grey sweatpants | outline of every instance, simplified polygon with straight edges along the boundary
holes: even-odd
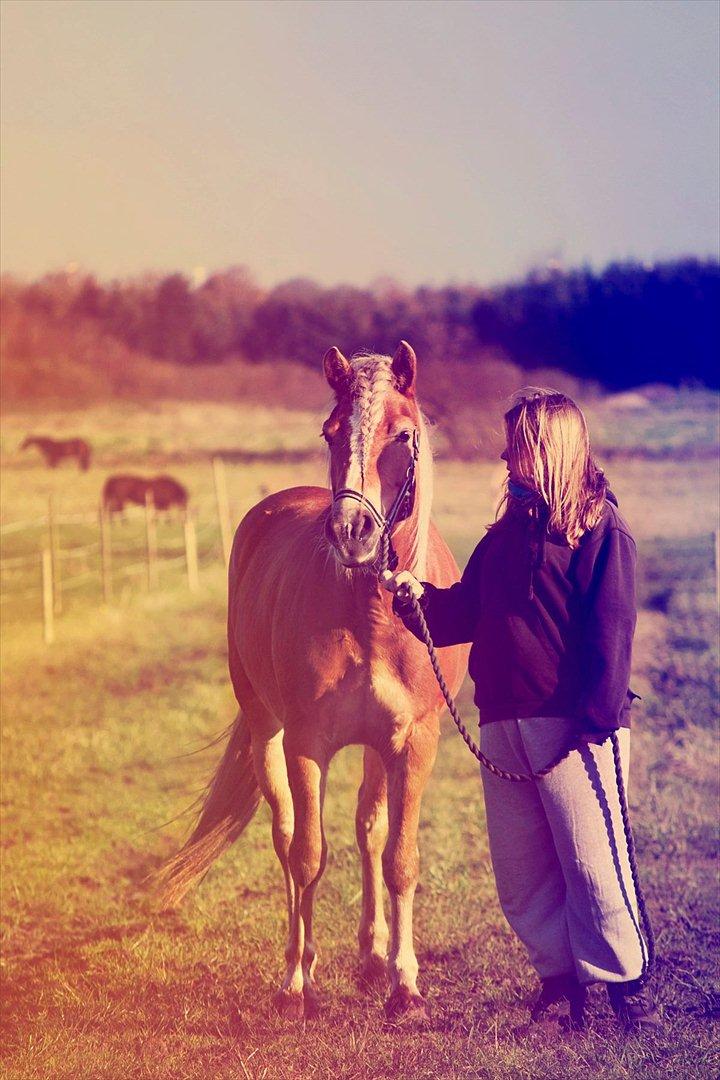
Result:
[[[531,961],[541,978],[575,972],[581,983],[629,981],[641,976],[645,946],[639,934],[637,908],[619,806],[611,740],[602,743],[575,750],[546,777],[534,782],[505,782],[481,768],[484,791],[490,850],[500,903],[507,920],[527,948]],[[549,763],[571,739],[572,727],[568,719],[542,718],[496,721],[481,727],[481,749],[493,762],[512,772],[536,771]],[[619,731],[622,767],[626,788],[629,762],[629,730]]]

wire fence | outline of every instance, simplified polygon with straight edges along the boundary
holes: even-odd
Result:
[[[184,579],[190,592],[199,592],[203,568],[229,561],[232,530],[223,459],[213,462],[215,496],[213,504],[207,499],[196,501],[192,511],[175,509],[163,514],[156,509],[150,494],[143,505],[125,509],[121,514],[113,514],[101,503],[95,511],[59,514],[50,495],[46,516],[0,524],[0,597],[4,620],[37,620],[47,645],[55,639],[56,620],[71,603],[79,602],[111,604],[126,593],[128,584],[142,578],[148,591]]]

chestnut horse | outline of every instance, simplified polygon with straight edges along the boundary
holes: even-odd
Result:
[[[383,524],[415,461],[414,482],[404,517],[393,528],[391,540],[400,567],[447,587],[460,576],[451,553],[430,520],[432,458],[425,426],[415,395],[416,358],[404,341],[394,356],[362,355],[347,361],[336,348],[324,355],[324,370],[337,401],[321,432],[328,443],[331,488],[297,487],[271,495],[249,511],[236,532],[229,569],[229,667],[240,710],[193,835],[164,870],[166,906],[175,903],[244,828],[264,794],[272,809],[274,846],[285,876],[289,922],[286,973],[276,1000],[282,1013],[293,1018],[313,1015],[318,1006],[314,975],[316,956],[312,921],[314,894],[327,861],[322,809],[328,768],[332,756],[347,744],[364,744],[364,772],[357,803],[356,834],[362,861],[362,907],[359,931],[361,975],[367,980],[385,979],[389,935],[390,1015],[425,1009],[417,987],[418,966],[413,946],[412,913],[419,866],[417,835],[421,797],[435,760],[443,702],[425,650],[392,613],[390,595],[380,587],[373,567],[382,543]],[[455,693],[465,671],[465,647],[440,650],[445,679]],[[390,935],[383,907],[383,874],[391,899]]]
[[[89,445],[84,439],[76,438],[61,440],[56,440],[49,437],[37,436],[28,436],[19,449],[24,450],[35,446],[44,457],[46,465],[52,468],[56,468],[60,461],[67,457],[76,459],[80,468],[85,472],[89,468],[91,456],[91,450]]]
[[[134,503],[143,507],[149,494],[152,498],[153,504],[156,510],[161,511],[177,507],[181,510],[187,508],[188,494],[186,488],[172,477],[164,475],[148,478],[129,474],[125,475],[119,474],[108,478],[103,486],[102,499],[103,506],[109,513],[122,512],[127,503]]]

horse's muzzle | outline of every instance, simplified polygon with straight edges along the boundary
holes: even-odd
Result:
[[[361,506],[354,506],[349,507],[339,506],[327,516],[325,529],[327,538],[331,545],[336,556],[343,566],[350,568],[365,566],[373,562],[377,556],[381,530],[371,515]]]

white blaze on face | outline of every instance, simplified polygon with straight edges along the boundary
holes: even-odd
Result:
[[[359,492],[363,492],[364,486],[364,449],[362,441],[362,403],[356,398],[353,407],[353,411],[350,418],[350,448],[346,479],[343,486],[350,488]]]
[[[354,403],[350,423],[350,455],[346,486],[362,493],[380,509],[381,495],[379,479],[369,484],[367,474],[367,465],[378,427],[384,416],[386,397],[392,385],[391,362],[387,357],[361,358],[357,364],[354,375]]]

